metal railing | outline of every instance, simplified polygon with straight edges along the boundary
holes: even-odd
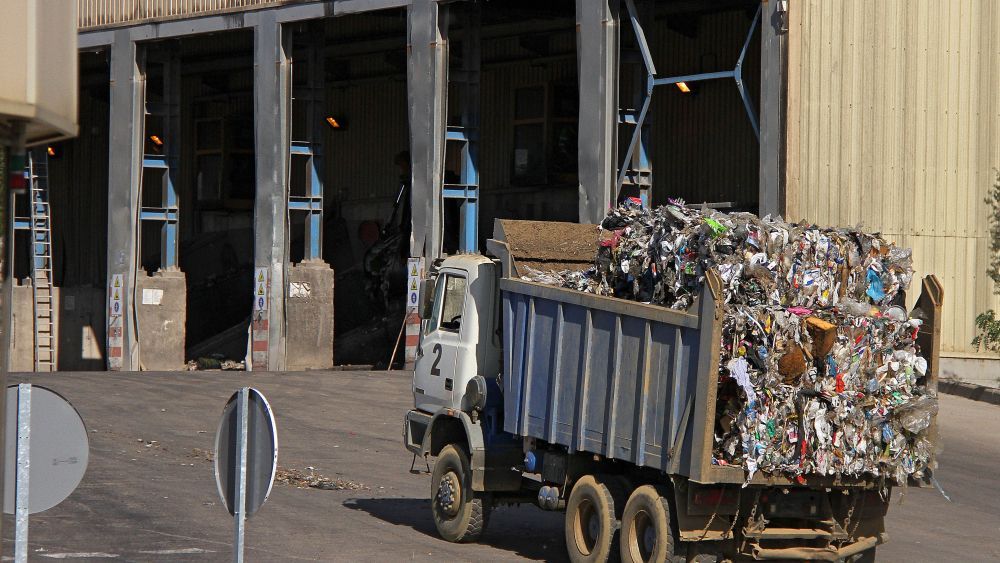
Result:
[[[229,12],[235,12],[293,3],[303,3],[317,0],[77,0],[78,8],[78,29],[83,30],[90,30],[108,27],[132,25],[149,21],[158,21],[208,15]]]

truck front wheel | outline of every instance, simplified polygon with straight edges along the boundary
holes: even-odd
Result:
[[[441,537],[449,542],[467,542],[477,540],[486,528],[492,506],[487,497],[476,495],[472,490],[470,464],[464,450],[450,443],[442,449],[437,457],[432,477],[431,503],[434,522]]]
[[[631,495],[626,505],[622,519],[620,545],[622,562],[627,563],[636,563],[672,561],[674,557],[675,538],[671,530],[669,504],[664,491],[651,485],[645,485],[636,489]]]

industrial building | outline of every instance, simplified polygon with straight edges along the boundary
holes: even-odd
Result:
[[[1000,166],[1000,8],[985,0],[960,0],[950,3],[793,0],[509,0],[442,2],[434,0],[79,0],[79,137],[48,150],[57,369],[182,369],[187,361],[214,354],[237,361],[249,357],[252,370],[324,368],[337,363],[384,363],[406,316],[406,260],[481,249],[496,218],[598,222],[610,205],[629,195],[656,206],[670,198],[833,225],[862,223],[914,248],[918,270],[941,276],[947,293],[943,355],[979,358],[970,348],[975,314],[998,304],[984,270],[988,250],[985,198],[993,167]],[[32,247],[25,236],[15,242],[13,369],[31,369],[39,346],[33,337]]]

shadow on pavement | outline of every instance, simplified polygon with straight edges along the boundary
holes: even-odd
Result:
[[[539,536],[530,536],[504,529],[509,523],[520,519],[525,513],[518,509],[495,509],[492,515],[490,524],[485,533],[477,543],[504,550],[528,559],[544,561],[568,561],[562,536],[552,537],[552,541],[540,541]],[[348,499],[342,504],[347,508],[364,511],[376,518],[395,525],[404,525],[442,542],[438,535],[430,515],[430,501],[426,499],[402,498],[366,498],[362,499]]]

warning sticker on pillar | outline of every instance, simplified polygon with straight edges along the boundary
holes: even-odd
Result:
[[[407,301],[406,305],[409,309],[418,307],[420,298],[419,291],[423,268],[423,258],[409,258],[407,266],[408,277],[407,280]]]
[[[109,315],[113,317],[122,315],[123,309],[124,286],[122,274],[113,274],[112,281],[109,290]]]
[[[108,369],[116,371],[123,369],[123,324],[123,315],[125,290],[123,274],[113,274],[109,289],[109,308],[107,338],[107,351]]]
[[[420,282],[423,275],[424,258],[409,258],[407,265],[407,301],[406,308],[407,312],[405,330],[405,360],[407,369],[412,369],[416,356],[420,326],[419,308],[420,298]]]
[[[251,369],[260,371],[268,369],[269,332],[268,303],[269,272],[267,267],[257,267],[254,273],[254,300],[252,322],[251,360],[252,364]]]
[[[267,268],[256,268],[254,277],[255,281],[254,300],[254,310],[259,311],[266,310],[268,302],[267,290],[268,282],[268,272]]]

